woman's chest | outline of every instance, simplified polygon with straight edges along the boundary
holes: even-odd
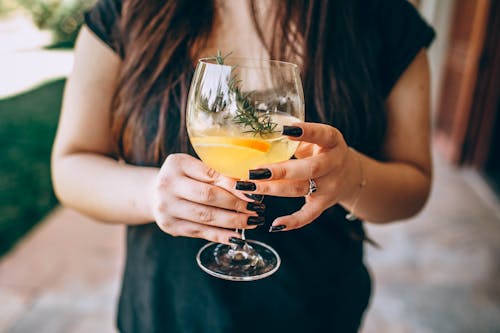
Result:
[[[220,1],[215,13],[212,27],[205,45],[199,52],[199,55],[203,57],[215,55],[219,49],[224,54],[231,52],[233,56],[237,57],[258,58],[270,58],[264,43],[257,29],[257,24],[262,31],[262,35],[266,40],[270,35],[271,31],[271,15],[262,16],[263,6],[263,1],[257,1],[257,4],[261,3],[259,8],[251,8],[246,0],[234,0],[232,1]]]

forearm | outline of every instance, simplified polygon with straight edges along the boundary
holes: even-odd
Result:
[[[53,180],[55,192],[62,204],[102,221],[113,223],[142,224],[153,221],[150,205],[152,183],[158,172],[157,168],[140,167],[124,164],[105,156],[91,153],[75,153],[54,158],[52,165]]]
[[[419,212],[423,207],[429,195],[431,184],[431,173],[420,169],[416,166],[408,163],[382,162],[375,160],[357,152],[353,152],[353,158],[357,160],[353,165],[357,174],[354,189],[340,204],[349,211],[354,210],[356,216],[367,221],[377,223],[386,223],[411,217]],[[363,178],[366,182],[366,186],[362,188],[358,187]],[[363,163],[360,169],[358,163]]]

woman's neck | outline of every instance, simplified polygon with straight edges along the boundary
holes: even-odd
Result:
[[[220,1],[216,1],[216,9],[214,15],[214,21],[212,31],[210,32],[206,47],[201,52],[201,56],[209,56],[213,55],[220,49],[223,53],[232,52],[235,56],[257,58],[269,58],[269,54],[260,38],[255,25],[250,0],[242,0]],[[265,0],[263,1],[256,1],[256,16],[263,31],[270,31],[273,19],[269,18],[272,8],[273,1]],[[271,36],[267,32],[264,36]]]

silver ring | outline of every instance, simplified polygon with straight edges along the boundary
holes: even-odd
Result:
[[[311,194],[316,192],[318,189],[316,182],[313,179],[309,179],[309,190],[306,196],[312,195]]]

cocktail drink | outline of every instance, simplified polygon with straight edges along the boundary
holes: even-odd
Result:
[[[304,120],[304,101],[298,66],[294,64],[280,61],[224,57],[219,53],[217,57],[200,59],[197,66],[189,92],[186,123],[191,144],[202,161],[210,167],[224,175],[240,180],[247,179],[249,170],[262,165],[288,160],[295,152],[299,142],[289,140],[282,133],[283,126],[299,122]],[[197,261],[201,268],[208,273],[219,278],[238,281],[249,281],[263,278],[272,274],[278,269],[281,261],[275,250],[263,243],[247,239],[244,244],[229,246],[223,244],[209,243],[198,252]],[[244,230],[240,230],[244,239]]]
[[[281,133],[272,133],[263,137],[255,137],[251,135],[235,135],[224,129],[220,129],[215,131],[207,131],[197,134],[191,138],[191,142],[196,152],[202,161],[212,168],[221,173],[228,176],[239,179],[245,179],[248,175],[248,171],[261,165],[284,161],[290,158],[294,154],[299,142],[289,140],[281,135]],[[272,121],[279,125],[277,127],[282,128],[282,124],[289,124],[301,121],[297,118],[279,114],[271,117]]]

